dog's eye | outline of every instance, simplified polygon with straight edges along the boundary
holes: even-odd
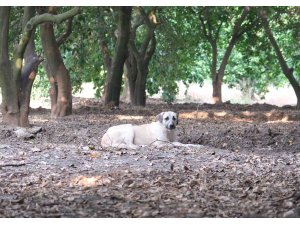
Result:
[[[173,115],[173,121],[177,120],[176,119]]]
[[[168,121],[169,119],[169,117],[166,117],[165,120]]]

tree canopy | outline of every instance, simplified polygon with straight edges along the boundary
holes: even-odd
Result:
[[[169,101],[177,93],[178,89],[176,81],[182,81],[187,85],[193,82],[202,84],[205,79],[210,79],[212,52],[206,39],[199,20],[199,11],[203,11],[204,7],[159,7],[157,14],[158,26],[155,32],[157,41],[156,50],[149,66],[149,75],[147,79],[147,91],[149,95],[157,93],[161,90]],[[105,78],[105,68],[100,47],[99,33],[104,31],[108,50],[112,53],[116,38],[114,33],[117,25],[116,11],[115,7],[84,7],[83,12],[74,20],[73,33],[67,42],[61,48],[65,62],[71,73],[74,91],[80,90],[82,82],[93,82],[95,86],[98,97],[102,96]],[[224,83],[258,94],[262,96],[267,92],[268,85],[281,86],[288,83],[281,71],[274,52],[260,23],[247,31],[236,45],[230,58],[225,72]],[[273,31],[289,64],[295,66],[295,76],[299,79],[300,70],[299,63],[299,13],[298,7],[268,7],[270,14],[270,24]],[[219,46],[220,58],[225,51],[228,39],[237,16],[242,7],[214,7],[210,13],[212,20],[212,28],[215,35],[220,25],[220,33],[217,40]],[[244,23],[249,23],[258,19],[254,11]],[[100,12],[104,13],[105,24],[99,22]],[[144,29],[138,29],[139,35],[143,33]]]
[[[253,96],[255,94],[263,96],[267,91],[269,85],[281,86],[291,82],[296,94],[299,88],[300,72],[300,47],[299,43],[300,35],[300,7],[175,7],[133,7],[129,10],[124,10],[124,7],[106,7],[82,7],[79,13],[78,8],[64,7],[49,8],[49,12],[41,12],[41,6],[34,9],[41,15],[30,18],[25,26],[21,23],[24,13],[23,7],[10,7],[9,15],[5,10],[1,10],[1,16],[8,19],[3,20],[2,28],[9,24],[8,39],[3,39],[7,46],[7,52],[10,60],[14,60],[17,65],[25,50],[23,43],[27,43],[29,37],[34,37],[35,49],[36,54],[44,58],[45,54],[45,48],[41,43],[46,43],[40,32],[45,21],[52,21],[54,34],[66,71],[70,76],[73,93],[80,91],[84,82],[93,82],[96,90],[96,97],[100,97],[111,91],[109,87],[105,88],[109,74],[114,75],[111,68],[117,68],[120,73],[124,72],[122,82],[114,86],[112,93],[128,82],[131,95],[131,104],[136,105],[145,105],[145,97],[161,92],[164,100],[168,102],[173,102],[178,91],[178,81],[182,81],[187,86],[193,82],[202,85],[204,80],[211,79],[214,90],[213,97],[219,97],[217,103],[222,101],[221,89],[222,83],[237,87]],[[34,83],[34,92],[45,95],[51,84],[48,67],[38,66],[37,78]],[[60,16],[69,11],[73,13],[71,19],[60,20]],[[118,47],[123,39],[122,61],[118,57]],[[121,15],[130,22],[130,27],[123,28]],[[20,72],[17,68],[14,75],[17,80]],[[113,62],[120,62],[117,67],[112,66]],[[49,65],[50,58],[44,63]],[[5,89],[4,81],[1,88]]]

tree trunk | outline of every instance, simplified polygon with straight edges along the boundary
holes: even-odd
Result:
[[[218,51],[216,41],[211,39],[210,42],[212,49],[212,63],[211,68],[212,78],[213,96],[213,103],[215,104],[222,103],[222,92],[221,88],[222,84],[222,80],[220,83],[220,81],[217,70],[217,61]]]
[[[128,72],[127,75],[130,94],[130,101],[131,105],[136,106],[145,106],[146,104],[146,84],[147,76],[148,74],[147,69],[142,59],[137,59],[134,57],[132,53],[130,53],[130,55],[128,59],[127,58],[126,67]]]
[[[3,122],[10,125],[17,126],[29,126],[28,116],[29,112],[29,104],[31,88],[35,75],[31,72],[37,68],[41,60],[40,58],[32,55],[33,44],[31,36],[36,26],[47,21],[51,21],[57,23],[59,23],[79,13],[80,8],[76,7],[64,13],[56,15],[43,14],[38,16],[32,17],[32,7],[26,7],[25,10],[23,28],[19,43],[16,47],[13,56],[13,61],[9,61],[8,43],[9,21],[9,7],[0,7],[0,82],[2,93],[2,106]],[[23,64],[24,54],[25,56],[25,65],[23,68]]]
[[[135,85],[138,71],[137,70],[137,63],[135,59],[129,50],[129,55],[126,61],[125,65],[127,72],[126,74],[129,88],[130,101],[131,105],[134,101]]]
[[[104,98],[104,105],[109,106],[119,106],[119,101],[120,97],[121,87],[123,71],[124,64],[127,56],[127,45],[129,40],[130,30],[130,26],[132,7],[120,7],[119,12],[118,30],[120,31],[117,40],[114,56],[112,62],[111,68],[108,72],[106,80]]]
[[[219,69],[216,73],[216,75],[213,79],[213,102],[216,104],[220,104],[223,102],[222,97],[222,87],[223,79],[225,72],[226,67],[228,63],[229,58],[236,42],[235,37],[232,37],[232,38],[229,43],[224,55],[220,66]]]
[[[297,98],[297,103],[296,107],[299,109],[300,109],[300,85],[298,81],[296,79],[293,74],[293,68],[289,68],[285,59],[284,58],[279,46],[273,34],[268,21],[266,12],[262,9],[261,9],[259,13],[262,23],[267,34],[268,38],[274,49],[278,60],[282,70],[285,76],[286,76],[293,88]]]
[[[212,65],[211,70],[212,76],[213,96],[212,94],[213,99],[213,103],[218,104],[222,104],[222,85],[226,67],[228,63],[229,58],[235,45],[238,40],[246,31],[251,29],[255,24],[255,23],[249,25],[243,28],[242,27],[243,22],[246,18],[249,13],[250,7],[244,7],[243,11],[240,17],[236,21],[233,28],[231,38],[229,42],[224,55],[221,63],[217,71],[217,65],[218,51],[217,42],[222,24],[221,22],[215,34],[212,30],[212,26],[210,22],[209,13],[209,8],[206,7],[204,12],[206,17],[202,17],[200,13],[199,17],[202,27],[204,35],[209,42],[211,46],[212,50]],[[206,26],[205,19],[208,21]]]
[[[14,82],[13,75],[12,65],[9,59],[8,44],[9,20],[10,7],[0,7],[0,82],[2,94],[2,106],[3,122],[11,125],[15,126],[19,125],[19,117],[20,115],[18,97],[18,90],[16,82]]]
[[[42,44],[45,56],[47,62],[45,66],[50,84],[50,88],[51,110],[51,116],[55,118],[70,115],[72,114],[72,94],[71,81],[69,73],[65,66],[59,50],[59,48],[55,37],[52,23],[45,23],[41,25],[41,34]]]
[[[28,116],[29,118],[30,104],[30,99],[32,88],[33,83],[36,76],[37,70],[38,67],[42,60],[42,58],[38,57],[35,53],[34,33],[30,38],[25,50],[24,57],[25,64],[22,68],[21,75],[21,81],[20,104],[20,126],[27,127],[29,126],[29,121]],[[30,6],[24,8],[23,27],[24,28],[29,20],[35,15],[35,7],[30,7]]]
[[[147,14],[144,12],[143,8],[140,8],[140,18],[136,20],[137,22],[132,25],[132,29],[129,46],[129,56],[126,61],[126,65],[128,72],[128,79],[130,90],[130,96],[131,104],[135,106],[146,106],[146,84],[148,73],[148,67],[151,59],[155,51],[156,47],[156,39],[154,31],[156,26],[156,18],[155,14],[156,10],[156,7],[152,7]],[[147,27],[147,32],[139,49],[138,50],[135,43],[137,28],[143,24]]]
[[[219,79],[214,79],[213,82],[213,103],[216,104],[221,104],[222,102],[222,81]]]
[[[130,94],[130,101],[131,105],[136,106],[145,106],[146,104],[146,91],[145,93],[146,85],[146,76],[147,76],[145,68],[141,59],[136,60],[136,59],[131,52],[130,55],[128,59],[127,58],[126,67],[128,72],[127,75]]]
[[[130,102],[130,93],[129,89],[128,74],[127,68],[124,64],[123,72],[124,86],[121,93],[120,97],[120,101],[122,101],[128,103]]]
[[[132,105],[137,106],[145,106],[146,104],[146,84],[147,72],[145,66],[143,62],[138,62],[137,67],[137,77],[135,83],[133,96],[133,100],[131,103]]]

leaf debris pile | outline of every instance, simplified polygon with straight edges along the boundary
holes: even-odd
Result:
[[[49,120],[49,110],[34,110],[31,120],[35,127],[43,127],[30,138],[17,137],[14,129],[0,124],[0,217],[7,217],[295,217],[300,216],[300,173],[299,122],[296,110],[258,106],[253,106],[252,110],[256,115],[246,121],[241,118],[246,106],[231,105],[215,106],[178,105],[158,107],[154,104],[145,109],[139,109],[133,113],[128,105],[114,110],[105,109],[93,102],[86,102],[87,105],[81,104],[75,109],[74,115],[55,121]],[[155,115],[166,108],[183,113],[178,129],[181,141],[187,143],[198,143],[203,145],[196,148],[185,148],[170,146],[160,149],[145,147],[138,150],[114,149],[102,149],[99,144],[102,135],[110,125],[122,123],[145,123],[154,119]],[[207,113],[208,117],[188,118],[189,114],[194,116],[196,112]],[[275,109],[277,117],[265,118],[267,112],[274,113]],[[224,112],[228,113],[222,117],[216,112]],[[286,117],[293,118],[284,121]]]

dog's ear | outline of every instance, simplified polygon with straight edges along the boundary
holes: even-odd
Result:
[[[177,119],[176,123],[178,126],[179,118],[179,113],[177,111],[176,115]]]
[[[160,114],[156,116],[156,120],[160,122],[161,124],[163,121],[163,116],[164,112],[160,113]]]

